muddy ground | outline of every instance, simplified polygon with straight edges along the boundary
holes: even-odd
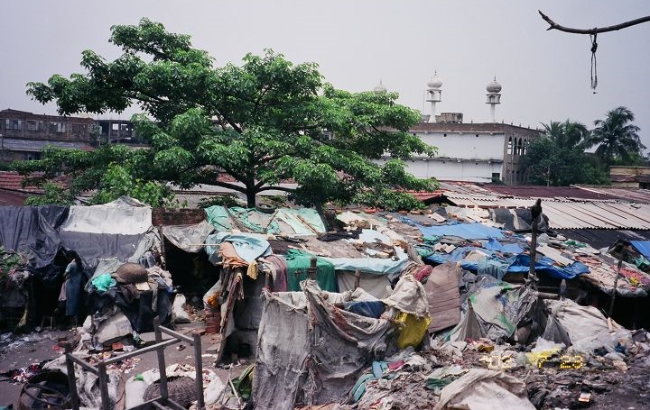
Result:
[[[62,349],[58,348],[58,338],[74,339],[74,331],[49,331],[36,332],[24,335],[0,335],[0,373],[17,368],[24,368],[36,363],[55,358],[62,354]],[[201,339],[202,347],[202,363],[203,367],[214,371],[223,381],[227,380],[228,370],[214,366],[214,354],[207,352],[218,340],[216,335],[203,335]],[[176,344],[165,349],[165,359],[167,365],[177,363],[194,365],[193,347],[183,343],[186,347],[179,350]],[[155,351],[137,357],[126,370],[128,377],[138,374],[150,369],[159,368]],[[23,384],[0,380],[0,406],[12,404],[17,405]],[[194,330],[203,328],[203,322],[193,322],[188,324],[178,325],[176,330],[181,333],[191,335]],[[232,368],[232,377],[237,377],[247,364],[246,359],[240,359],[240,366]],[[140,334],[144,341],[152,342],[155,337],[153,332]]]

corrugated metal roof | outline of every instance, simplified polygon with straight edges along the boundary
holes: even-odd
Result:
[[[76,142],[49,141],[43,140],[13,139],[5,138],[3,142],[3,149],[8,151],[29,152],[41,152],[46,146],[51,145],[58,147],[56,148],[75,149],[88,151],[94,149],[89,145],[84,143]]]
[[[646,203],[650,203],[650,190],[646,189],[633,189],[611,188],[593,188],[581,187],[581,189],[604,193],[610,197],[631,202]]]
[[[553,229],[617,229],[650,230],[650,204],[636,204],[617,202],[613,200],[603,201],[571,201],[567,199],[557,200],[542,200],[543,213],[549,218],[549,226]],[[535,199],[509,198],[504,198],[496,196],[487,196],[465,195],[454,193],[447,193],[446,196],[450,202],[458,206],[471,208],[475,207],[486,208],[528,208],[534,204]]]
[[[563,187],[529,186],[511,186],[491,184],[486,184],[483,187],[493,193],[509,196],[527,198],[565,198],[589,200],[609,200],[617,198],[598,190],[585,189],[577,186]]]

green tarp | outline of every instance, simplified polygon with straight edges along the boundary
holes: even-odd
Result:
[[[219,231],[230,231],[235,228],[254,233],[281,235],[317,235],[325,232],[325,226],[317,211],[312,209],[298,209],[280,208],[271,213],[261,212],[255,209],[236,207],[226,208],[222,206],[213,206],[205,209],[207,221]]]
[[[287,281],[289,291],[301,291],[300,286],[301,281],[308,279],[308,271],[311,259],[317,256],[306,252],[294,249],[289,249],[287,255],[281,256],[285,259],[288,266]],[[334,266],[333,264],[321,258],[317,258],[317,282],[320,288],[325,291],[337,292],[337,284]]]

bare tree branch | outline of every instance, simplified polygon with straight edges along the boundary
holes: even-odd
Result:
[[[538,11],[541,16],[550,26],[547,30],[557,30],[570,33],[581,34],[594,34],[619,30],[639,24],[644,23],[650,21],[650,16],[646,16],[619,24],[600,28],[584,29],[578,29],[565,27],[560,25],[556,23],[546,15],[539,10]]]

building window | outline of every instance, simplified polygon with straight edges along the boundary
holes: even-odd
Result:
[[[492,177],[491,180],[494,184],[495,183],[501,182],[500,173],[492,173]]]
[[[50,125],[50,132],[53,133],[65,133],[66,126],[65,123],[55,122],[51,122]]]
[[[22,130],[22,121],[20,120],[16,120],[6,119],[5,122],[5,130],[15,130],[17,131]]]
[[[512,141],[512,137],[509,137],[507,147],[507,153],[508,155],[512,155],[513,151],[513,147],[512,146],[513,142]]]
[[[39,160],[41,156],[41,154],[37,152],[33,153],[25,153],[24,159],[29,161],[32,160]]]

